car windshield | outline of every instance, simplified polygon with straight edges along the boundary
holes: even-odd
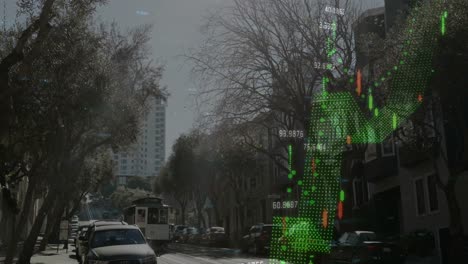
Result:
[[[145,244],[146,242],[142,235],[140,231],[135,229],[121,229],[117,230],[107,230],[99,231],[95,232],[92,241],[90,245],[91,248],[96,248],[110,246],[120,245],[141,244]]]
[[[339,238],[338,242],[341,244],[348,244],[352,245],[367,241],[375,241],[376,239],[376,234],[367,232],[363,233],[346,232]]]
[[[218,227],[214,227],[216,228],[211,228],[210,232],[217,233],[222,233],[226,232],[224,230],[224,228]]]
[[[361,233],[359,236],[360,241],[375,241],[376,239],[376,234],[374,233]]]

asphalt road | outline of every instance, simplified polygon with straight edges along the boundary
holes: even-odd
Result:
[[[266,257],[256,257],[243,254],[236,250],[225,248],[213,248],[181,244],[174,244],[169,247],[169,251],[158,258],[158,264],[281,264],[278,261],[268,262]],[[64,250],[62,245],[60,245],[58,253],[55,245],[49,245],[46,251],[34,255],[31,260],[31,264],[78,264],[74,254],[74,247],[72,244],[68,252]]]
[[[169,251],[158,258],[158,264],[283,264],[277,260],[268,260],[267,257],[255,257],[250,255],[242,254],[236,250],[224,248],[211,248],[192,245],[174,244],[170,246]],[[31,264],[78,264],[73,252],[73,245],[67,253],[63,248],[63,244],[59,248],[59,252],[57,252],[55,245],[49,245],[46,251],[34,255],[31,260]],[[408,258],[405,264],[438,264],[437,257],[431,258]],[[2,263],[2,257],[0,257],[0,263]]]
[[[257,257],[240,253],[239,250],[224,248],[212,248],[193,245],[179,244],[173,244],[169,247],[169,251],[158,258],[158,264],[244,264],[267,264],[280,263],[275,261],[269,262],[266,256],[262,257]]]

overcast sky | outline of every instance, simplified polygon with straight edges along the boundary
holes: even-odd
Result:
[[[142,24],[152,24],[154,28],[152,34],[151,47],[153,57],[165,65],[166,69],[163,77],[162,84],[167,86],[171,95],[168,100],[166,132],[166,158],[170,154],[173,143],[180,134],[188,131],[192,128],[195,115],[193,99],[190,95],[196,86],[190,78],[190,67],[184,64],[184,60],[178,56],[190,49],[199,46],[203,37],[199,29],[203,22],[203,17],[208,9],[215,8],[229,4],[232,0],[109,0],[108,4],[99,10],[99,17],[105,21],[116,21],[123,30]],[[7,23],[13,21],[16,8],[14,0],[0,0],[0,14],[3,18],[3,3],[6,1],[7,7]],[[383,6],[383,0],[353,0],[363,2],[369,8]]]
[[[151,44],[153,56],[165,64],[166,68],[163,78],[162,84],[167,86],[171,95],[168,101],[166,132],[166,158],[170,154],[173,142],[182,133],[189,131],[192,127],[194,119],[193,98],[189,95],[196,86],[190,78],[190,67],[184,64],[184,60],[178,56],[191,48],[195,48],[200,44],[203,37],[199,29],[203,22],[203,17],[208,9],[219,7],[228,4],[232,0],[110,0],[108,5],[102,9],[102,18],[109,21],[116,20],[123,28],[145,23],[150,23],[154,25],[152,40]],[[383,0],[354,0],[365,2],[369,8],[383,6]]]

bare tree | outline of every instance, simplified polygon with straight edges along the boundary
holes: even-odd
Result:
[[[232,5],[209,15],[203,30],[206,36],[203,46],[186,57],[194,64],[193,72],[201,82],[198,98],[200,108],[209,113],[200,120],[213,125],[228,125],[232,127],[240,124],[263,129],[268,132],[273,142],[278,142],[277,147],[268,149],[266,145],[259,148],[248,129],[239,129],[246,144],[267,155],[283,170],[287,171],[287,145],[292,144],[295,150],[299,150],[292,160],[301,175],[303,166],[304,154],[302,143],[279,137],[279,129],[304,131],[304,138],[308,137],[309,120],[312,100],[321,90],[321,83],[326,79],[329,88],[326,92],[341,90],[354,90],[354,84],[348,81],[353,78],[355,61],[353,22],[357,20],[360,10],[354,1],[334,1],[334,6],[327,6],[327,1],[305,0],[235,0]]]
[[[59,207],[66,208],[79,194],[75,185],[87,158],[104,149],[115,148],[131,143],[136,135],[140,115],[144,112],[146,100],[153,96],[165,96],[159,85],[162,69],[153,65],[147,58],[149,54],[146,45],[150,28],[146,26],[135,29],[127,35],[122,35],[114,24],[110,29],[103,26],[98,30],[90,26],[89,22],[92,17],[92,9],[69,9],[82,2],[74,2],[56,11],[56,19],[37,56],[10,72],[10,87],[22,93],[16,93],[12,99],[15,119],[10,128],[15,134],[3,141],[12,150],[24,153],[13,157],[18,157],[17,166],[29,168],[30,164],[41,163],[39,168],[34,175],[28,171],[8,176],[10,182],[25,175],[44,183],[43,195],[44,201],[39,213],[25,242],[20,258],[20,263],[28,263],[33,251],[35,242],[45,217],[51,210],[53,201],[58,197],[62,197],[64,202]],[[26,221],[36,185],[31,183],[18,224]],[[13,237],[6,263],[13,258],[17,238]],[[18,234],[24,225],[18,225]]]

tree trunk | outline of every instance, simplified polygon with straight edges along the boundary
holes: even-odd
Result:
[[[239,213],[240,219],[240,233],[242,232],[244,228],[245,214],[245,209],[243,205],[242,204],[239,208],[240,214]]]
[[[203,210],[201,213],[200,211],[201,223],[204,228],[206,228],[207,227],[205,218],[203,214]]]
[[[181,219],[182,225],[185,225],[185,214],[186,206],[184,205],[179,206],[181,207]]]
[[[57,196],[52,190],[50,193],[48,193],[42,205],[36,218],[29,234],[23,245],[22,251],[19,256],[18,264],[30,264],[30,260],[34,252],[34,249],[36,242],[38,236],[42,227],[44,220],[50,209],[52,205],[54,200]]]
[[[215,217],[215,224],[216,226],[220,226],[221,220],[219,210],[215,204],[213,208],[214,209]]]
[[[207,228],[213,226],[211,221],[212,215],[212,210],[208,210],[207,212],[208,218],[208,224]]]
[[[35,183],[34,177],[32,177],[28,185],[27,191],[24,198],[23,208],[17,221],[16,227],[13,231],[9,241],[5,259],[5,264],[11,264],[16,253],[17,248],[17,244],[21,234],[26,225],[27,220],[28,220],[31,209],[33,202]]]
[[[64,205],[56,200],[54,203],[53,209],[51,210],[52,212],[47,218],[47,223],[45,233],[43,239],[40,244],[39,251],[43,251],[45,250],[51,236],[54,232],[56,229],[57,224],[61,218],[63,210]]]

